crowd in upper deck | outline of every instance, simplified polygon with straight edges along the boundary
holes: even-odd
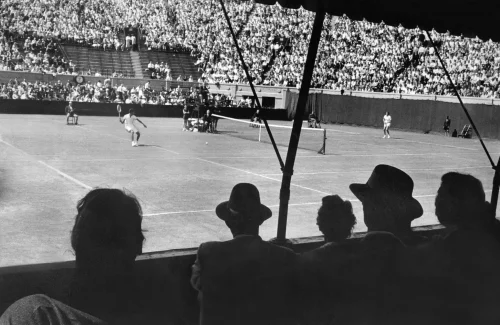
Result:
[[[223,83],[247,83],[248,79],[241,64],[219,3],[207,0],[146,1],[142,0],[114,1],[109,5],[95,0],[5,0],[0,5],[0,29],[5,31],[6,39],[0,50],[1,68],[29,71],[72,72],[60,57],[60,53],[52,53],[47,46],[47,38],[59,42],[66,42],[95,47],[121,50],[132,47],[132,40],[121,39],[118,34],[129,27],[139,28],[141,38],[133,41],[143,45],[142,50],[161,51],[187,51],[197,58],[197,65],[202,73],[204,80]],[[312,82],[312,87],[339,90],[393,92],[407,94],[453,95],[453,91],[439,63],[434,49],[422,30],[365,21],[354,21],[345,16],[326,16]],[[300,86],[313,20],[313,13],[301,9],[293,10],[276,6],[265,6],[249,1],[228,1],[226,6],[252,80],[257,84],[293,87]],[[499,98],[500,43],[438,32],[430,32],[461,95],[488,98]],[[20,35],[23,43],[29,35],[31,44],[41,39],[44,47],[34,50],[28,47],[29,53],[19,53],[8,37]]]

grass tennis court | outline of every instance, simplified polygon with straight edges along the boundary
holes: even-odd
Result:
[[[80,126],[66,126],[64,116],[30,115],[0,115],[0,173],[2,190],[0,200],[0,266],[73,260],[69,238],[76,211],[76,203],[91,187],[102,186],[126,188],[140,199],[144,212],[143,226],[146,231],[145,252],[198,246],[203,241],[231,239],[231,234],[223,222],[217,218],[214,211],[217,204],[228,199],[232,187],[239,182],[252,182],[259,188],[262,202],[272,209],[274,216],[261,227],[261,235],[265,240],[276,236],[281,175],[278,161],[271,145],[238,137],[239,127],[220,124],[225,134],[213,134],[182,132],[182,119],[140,118],[149,128],[143,130],[139,147],[132,147],[129,135],[115,117],[80,117]],[[435,224],[434,199],[442,174],[452,170],[469,173],[479,178],[490,196],[493,172],[477,139],[446,138],[442,135],[392,131],[392,139],[383,139],[381,130],[369,128],[334,125],[327,125],[326,155],[320,155],[311,150],[299,149],[292,180],[287,237],[294,238],[320,235],[315,222],[316,212],[323,196],[333,193],[352,200],[358,221],[356,232],[365,230],[361,205],[347,187],[352,182],[366,182],[376,164],[386,163],[405,170],[415,181],[414,194],[424,208],[424,217],[414,221],[413,225]],[[500,141],[487,139],[486,144],[496,163],[500,150]],[[283,160],[286,156],[287,136],[278,139]],[[291,125],[291,122],[276,122],[272,124]],[[248,135],[252,128],[241,126]]]

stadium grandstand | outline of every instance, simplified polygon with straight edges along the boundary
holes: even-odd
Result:
[[[487,325],[500,324],[500,225],[497,202],[500,185],[500,121],[500,36],[475,24],[482,19],[476,8],[459,15],[469,4],[467,0],[457,0],[457,7],[434,5],[439,14],[424,16],[418,4],[429,7],[433,0],[388,1],[391,11],[375,1],[261,0],[0,0],[0,325],[166,324],[170,325],[371,324]],[[451,23],[455,18],[479,33],[475,36]],[[355,5],[378,9],[363,19]],[[403,14],[405,5],[415,11],[415,20]],[[331,9],[332,3],[346,9],[346,15]],[[450,31],[441,28],[450,21]]]
[[[202,79],[210,82],[242,84],[248,82],[236,54],[221,11],[211,0],[181,1],[115,1],[109,6],[93,1],[69,1],[63,6],[57,1],[37,1],[32,2],[7,0],[0,3],[0,23],[4,33],[0,43],[1,69],[45,73],[135,77],[185,81]],[[382,22],[354,21],[345,16],[340,17],[327,15],[322,33],[316,66],[311,84],[314,88],[411,94],[454,95],[429,41],[419,28],[410,29],[399,26],[388,26]],[[314,14],[302,9],[296,10],[244,1],[228,2],[228,9],[253,80],[256,85],[295,87],[300,84]],[[462,96],[490,98],[499,98],[500,43],[432,31],[432,35]],[[148,63],[156,65],[152,70]]]

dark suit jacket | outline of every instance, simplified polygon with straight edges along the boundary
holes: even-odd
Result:
[[[399,298],[397,276],[397,262],[404,249],[404,244],[390,232],[369,232],[362,241],[354,245],[346,243],[341,244],[329,243],[317,249],[303,254],[300,259],[302,303],[305,307],[303,317],[303,323],[315,324],[386,324],[390,317],[394,304],[393,298]]]
[[[441,238],[437,238],[427,244],[415,248],[406,257],[402,271],[407,277],[405,290],[408,294],[407,301],[411,301],[411,322],[405,324],[457,324],[461,325],[472,324],[500,324],[500,315],[498,304],[500,297],[500,245],[495,237],[486,232],[467,230],[457,230]]]
[[[201,308],[201,316],[200,323],[204,325],[211,324],[293,324],[296,318],[293,313],[294,291],[294,275],[296,268],[296,255],[292,250],[274,245],[264,241],[260,237],[243,235],[225,242],[210,242],[202,244],[198,251],[197,262],[200,268],[199,293]]]

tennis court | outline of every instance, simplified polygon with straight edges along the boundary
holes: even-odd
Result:
[[[0,226],[0,266],[72,260],[69,238],[76,211],[76,203],[91,187],[102,186],[124,188],[131,191],[140,199],[144,212],[143,226],[146,231],[145,252],[198,246],[203,241],[231,239],[231,234],[223,222],[217,218],[214,211],[217,204],[228,199],[232,187],[239,182],[252,182],[260,189],[262,202],[271,208],[274,216],[261,227],[261,236],[268,240],[276,235],[281,176],[279,163],[270,144],[256,141],[260,129],[220,120],[218,127],[223,133],[217,134],[182,132],[182,119],[141,118],[148,128],[143,130],[139,147],[132,148],[129,135],[115,117],[80,117],[80,126],[66,126],[64,116],[20,115],[0,115],[0,171],[1,183]],[[435,224],[434,199],[442,174],[451,170],[470,173],[479,178],[490,196],[493,171],[477,140],[446,138],[442,135],[392,131],[392,139],[382,139],[381,129],[333,125],[327,125],[326,155],[316,154],[322,143],[322,133],[304,131],[294,170],[292,181],[287,237],[294,238],[320,235],[315,222],[316,212],[324,195],[335,194],[352,200],[358,221],[356,232],[365,230],[361,205],[347,188],[353,182],[365,183],[375,165],[383,163],[394,165],[411,175],[415,183],[414,194],[423,206],[425,214],[412,225]],[[284,160],[289,130],[274,131]],[[500,141],[487,140],[486,144],[496,161],[500,152]],[[288,125],[292,122],[270,122]]]

